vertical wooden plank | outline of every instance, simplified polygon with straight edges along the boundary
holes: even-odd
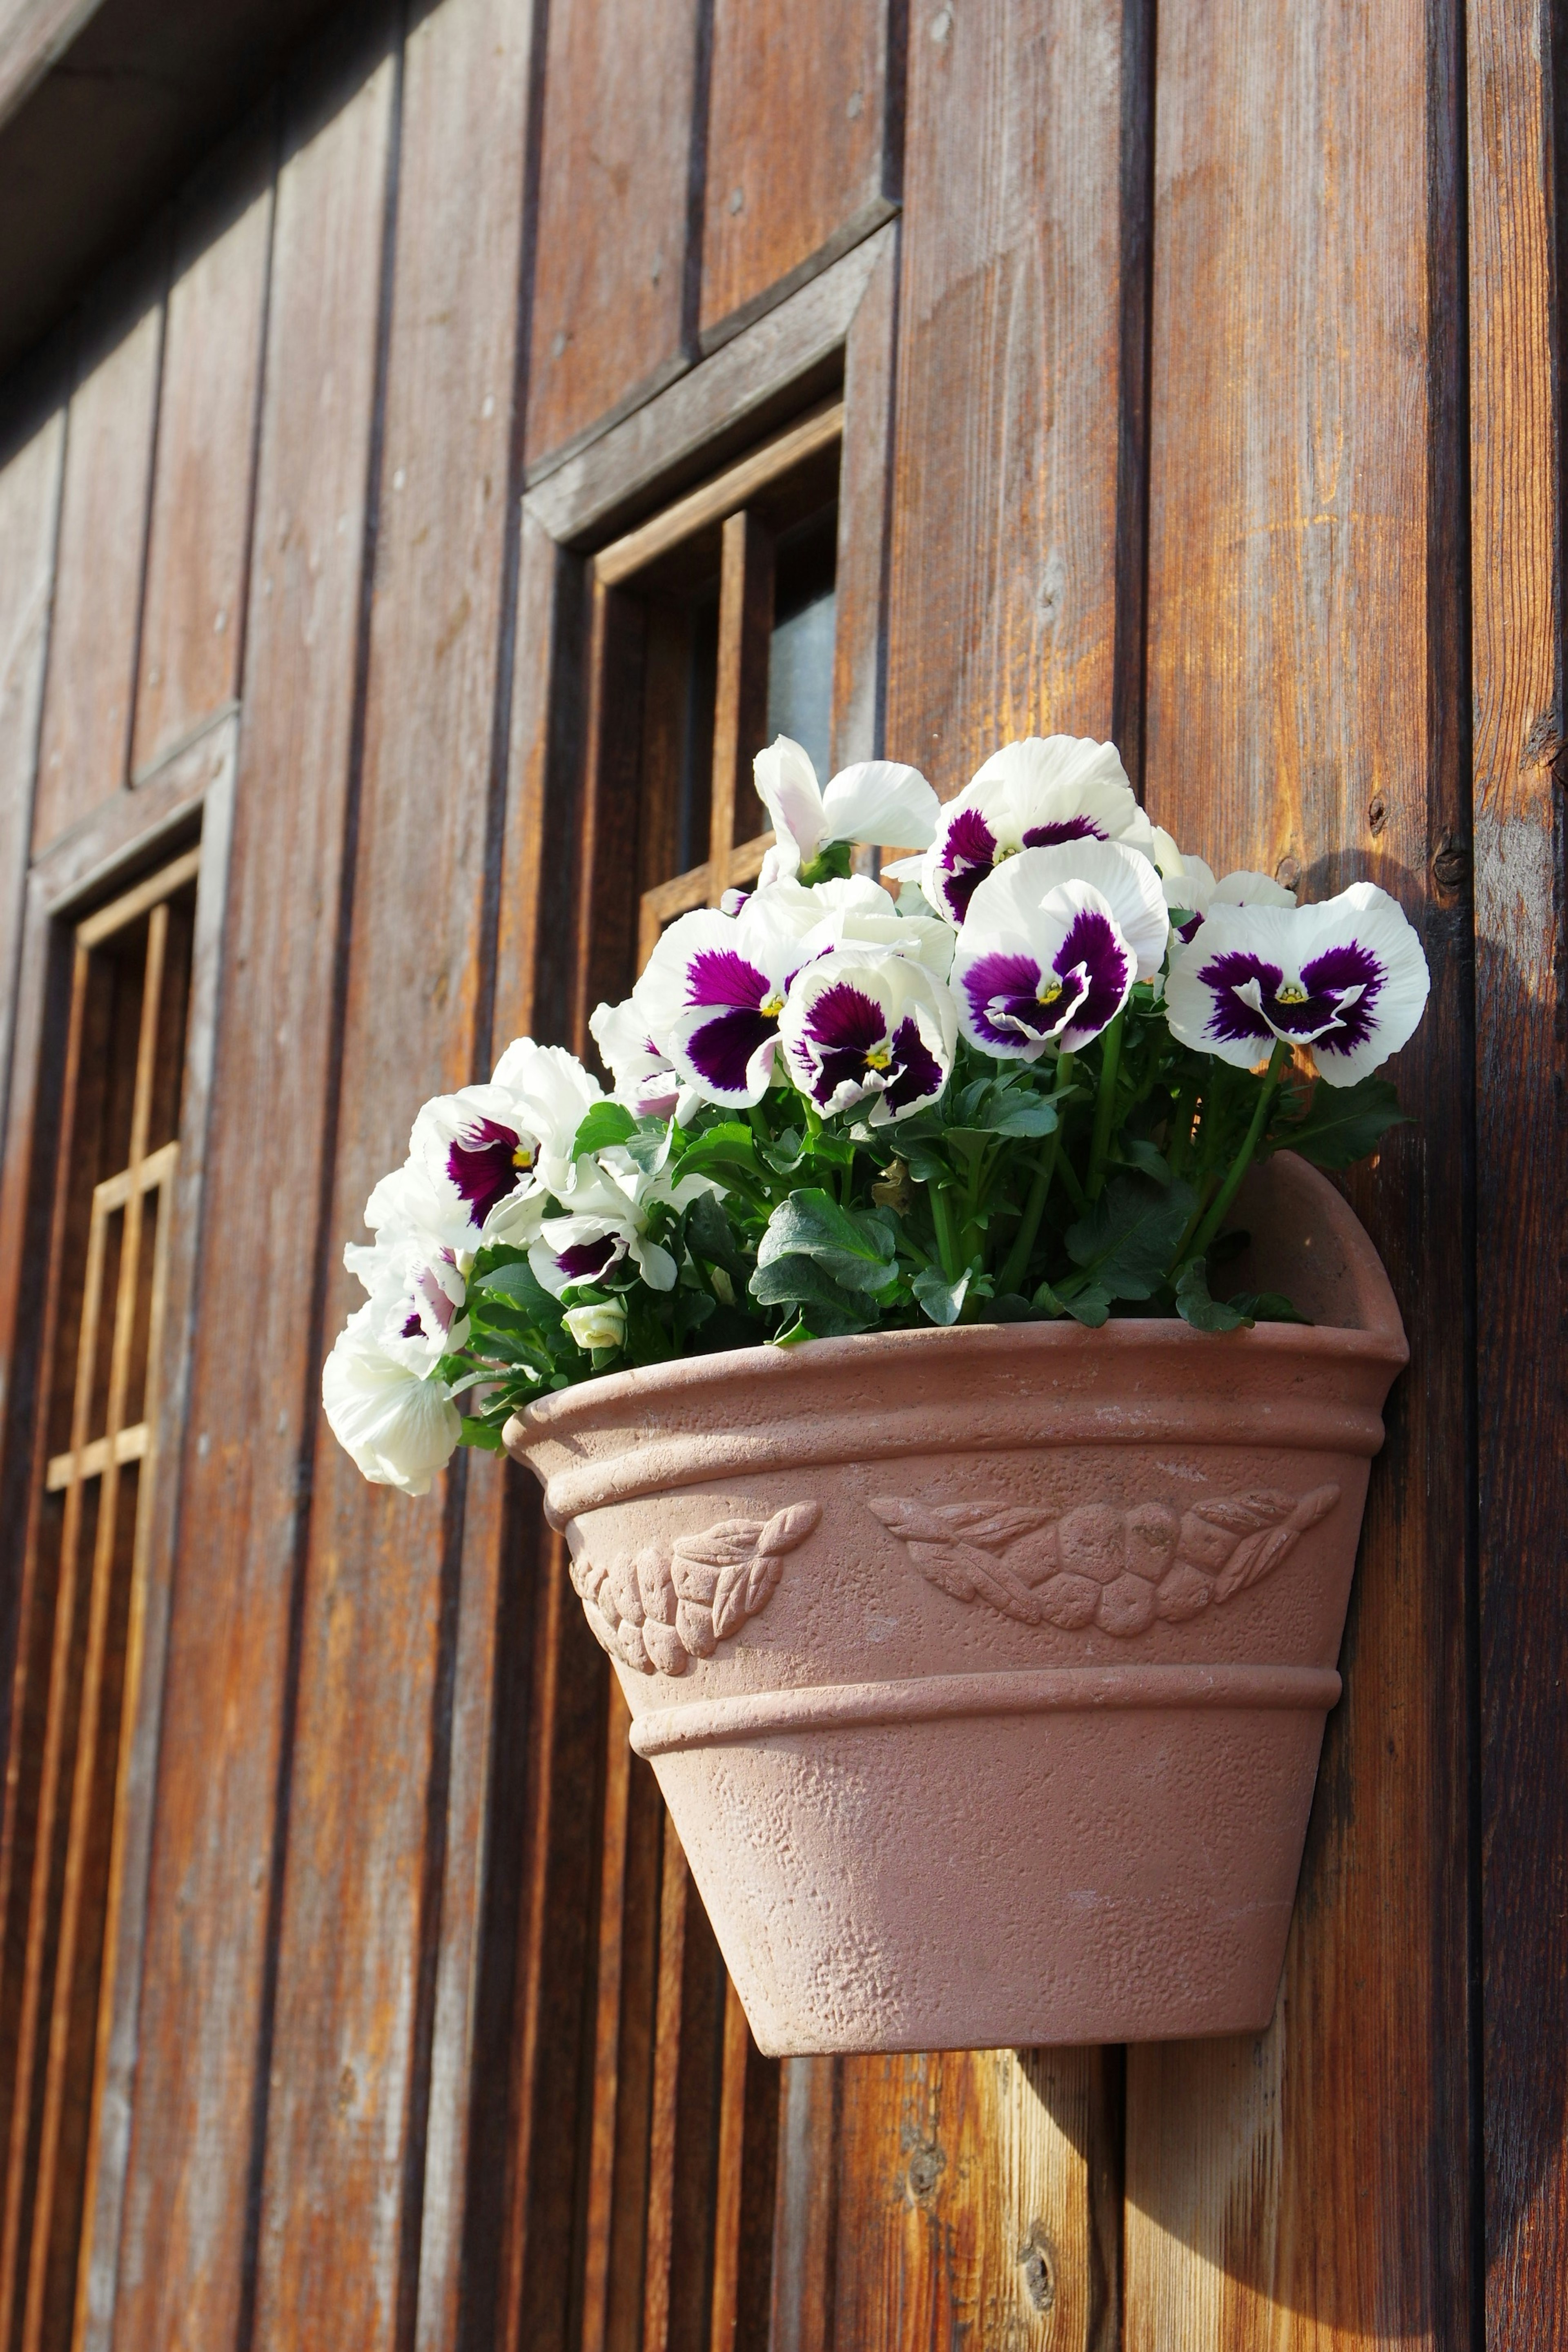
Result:
[[[1435,982],[1424,1026],[1395,1068],[1415,1117],[1351,1190],[1388,1267],[1411,1334],[1413,1363],[1390,1399],[1388,1446],[1375,1465],[1342,1656],[1346,1695],[1330,1721],[1278,2013],[1257,2042],[1169,2045],[1129,2052],[1126,2337],[1130,2352],[1208,2340],[1227,2346],[1469,2345],[1466,1728],[1463,1647],[1468,1561],[1467,1305],[1471,1106],[1465,689],[1455,17],[1424,0],[1263,12],[1232,4],[1160,7],[1149,622],[1148,796],[1152,814],[1217,863],[1295,871],[1314,900],[1364,875],[1392,889],[1422,931]]]
[[[431,1089],[465,1083],[489,1045],[486,912],[491,902],[498,676],[505,604],[531,15],[502,0],[443,0],[407,33],[377,555],[334,1180],[321,1249],[333,1262],[377,1175],[402,1156],[412,1112]],[[460,1596],[461,1465],[425,1506],[367,1486],[321,1424],[302,1603],[297,1730],[279,1937],[275,2052],[262,2193],[256,2326],[258,2341],[391,2346],[415,2328],[429,2053],[437,1989],[451,1695]],[[329,1328],[352,1303],[351,1284],[335,1276],[327,1294]]]
[[[956,791],[995,743],[1032,730],[1110,734],[1118,691],[1117,570],[1123,328],[1123,142],[1137,121],[1140,11],[1103,0],[984,0],[984,5],[921,12],[911,19],[889,601],[886,751],[921,765],[944,795]],[[844,2062],[832,2341],[837,2345],[969,2340],[1108,2348],[1117,2342],[1120,2305],[1119,2060],[1086,2051]],[[805,2343],[822,2298],[814,2283],[800,2326]]]
[[[1115,638],[1125,12],[1118,0],[983,0],[924,14],[911,26],[889,663],[888,754],[919,764],[944,795],[959,789],[994,745],[1032,731],[1110,732]]]
[[[766,0],[714,0],[700,324],[704,349],[710,349],[823,268],[889,215],[898,193],[902,90],[901,9],[882,0],[814,0],[782,10]]]
[[[59,402],[23,429],[0,468],[0,545],[6,551],[0,574],[0,1104],[5,1100],[16,1002],[55,550],[66,413]],[[0,1622],[0,1677],[9,1652]]]
[[[1564,1129],[1560,802],[1564,736],[1562,667],[1562,447],[1553,357],[1563,303],[1560,120],[1553,121],[1554,89],[1563,72],[1561,14],[1519,0],[1474,0],[1468,12],[1470,463],[1477,978],[1477,1213],[1486,2265],[1487,2343],[1540,2352],[1568,2336],[1568,2171],[1563,2161],[1568,2000],[1553,1921],[1562,1916],[1568,1855],[1562,1793],[1568,1781],[1568,1725],[1559,1577],[1568,1499],[1564,1456],[1563,1333],[1568,1325]]]
[[[112,274],[94,299],[83,325],[83,352],[69,407],[51,635],[32,837],[37,853],[122,786],[127,774],[153,440],[163,328],[163,271],[140,256],[129,277]]]
[[[885,719],[886,642],[899,268],[896,230],[889,231],[849,327],[845,352],[845,427],[841,449],[836,583],[835,667],[832,719],[832,764],[835,771],[878,754]]]
[[[531,475],[647,398],[688,365],[689,253],[702,144],[707,68],[700,39],[705,12],[700,0],[580,0],[550,11],[529,376],[527,458]]]
[[[314,1205],[321,1197],[334,1077],[331,1027],[343,838],[351,776],[385,205],[396,80],[386,37],[359,26],[354,50],[290,107],[278,198],[240,763],[227,908],[230,984],[220,1003],[178,1552],[176,1558],[116,2342],[128,2352],[238,2343],[247,2298],[255,2133],[264,2111],[268,1949],[303,1462],[314,1443],[319,1351]]]
[[[1120,2344],[1118,2084],[1116,2062],[1093,2052],[997,2052],[844,2061],[834,2344],[840,2347],[916,2345],[947,2352],[975,2343],[1026,2347],[1032,2352],[1115,2352]],[[1200,2339],[1172,2336],[1168,2351]]]
[[[133,778],[156,765],[237,693],[254,468],[253,462],[275,163],[273,126],[266,120],[221,159],[185,208],[174,259],[168,305],[132,766]]]

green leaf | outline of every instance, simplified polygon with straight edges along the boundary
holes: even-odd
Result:
[[[501,1454],[506,1451],[500,1429],[479,1418],[460,1415],[459,1444]]]
[[[560,1325],[563,1304],[539,1283],[524,1256],[479,1275],[477,1265],[469,1282],[467,1303],[470,1314],[488,1315],[492,1300],[551,1328]]]
[[[719,1303],[711,1292],[682,1289],[676,1294],[673,1311],[674,1333],[678,1349],[685,1346],[690,1338],[710,1318]]]
[[[907,1139],[900,1134],[900,1148],[912,1182],[922,1183],[945,1181],[953,1172],[942,1152],[920,1139]]]
[[[1346,1088],[1331,1087],[1320,1078],[1304,1118],[1278,1128],[1268,1139],[1268,1150],[1290,1149],[1320,1168],[1335,1171],[1347,1169],[1371,1153],[1392,1127],[1409,1121],[1399,1107],[1396,1087],[1387,1079],[1371,1076]]]
[[[680,1159],[680,1175],[716,1171],[729,1164],[758,1174],[755,1139],[749,1126],[738,1120],[725,1120],[705,1130],[688,1144]]]
[[[739,1247],[728,1218],[719,1200],[712,1193],[700,1193],[684,1211],[685,1245],[691,1255],[708,1264],[721,1266],[735,1283],[743,1284],[749,1272],[749,1263]]]
[[[573,1150],[574,1157],[626,1142],[637,1132],[637,1120],[625,1105],[607,1099],[595,1103],[581,1121],[574,1140]]]
[[[928,1318],[936,1326],[950,1327],[958,1321],[973,1269],[969,1267],[954,1283],[949,1283],[938,1266],[929,1265],[915,1276],[910,1286],[914,1297]]]
[[[1142,1177],[1119,1175],[1066,1234],[1067,1248],[1074,1262],[1110,1299],[1141,1300],[1152,1297],[1163,1279],[1164,1272],[1183,1238],[1195,1201],[1190,1187],[1174,1180],[1163,1189]]]
[[[1087,1328],[1099,1328],[1109,1319],[1111,1295],[1099,1283],[1085,1283],[1068,1297],[1059,1296],[1047,1282],[1042,1282],[1035,1293],[1034,1303],[1055,1318],[1070,1318]]]
[[[1208,1333],[1220,1333],[1252,1328],[1254,1319],[1238,1302],[1215,1301],[1209,1293],[1206,1261],[1201,1258],[1191,1261],[1183,1270],[1175,1286],[1175,1302],[1179,1314],[1193,1328]]]
[[[865,1329],[878,1319],[879,1305],[862,1290],[850,1289],[838,1283],[816,1258],[801,1255],[777,1257],[754,1271],[749,1286],[752,1295],[763,1306],[794,1306],[808,1309],[813,1332],[819,1336],[830,1336]]]
[[[885,1210],[847,1211],[820,1188],[806,1188],[790,1194],[774,1209],[758,1249],[759,1272],[783,1259],[800,1256],[813,1259],[835,1281],[855,1290],[879,1291],[886,1287],[895,1273],[896,1231],[894,1220]]]
[[[675,1134],[674,1121],[669,1121],[654,1129],[641,1128],[622,1146],[627,1156],[645,1174],[655,1175],[661,1172],[670,1158]]]
[[[1301,1314],[1285,1294],[1270,1293],[1237,1294],[1227,1303],[1244,1313],[1255,1321],[1289,1323],[1310,1327],[1312,1319]]]
[[[1119,1162],[1135,1169],[1163,1186],[1171,1181],[1171,1170],[1165,1158],[1152,1142],[1145,1139],[1131,1139],[1123,1140],[1117,1156]]]

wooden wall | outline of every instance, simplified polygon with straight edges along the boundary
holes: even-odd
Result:
[[[498,1040],[561,1024],[567,900],[539,864],[573,835],[529,677],[575,611],[522,493],[576,478],[606,432],[684,380],[710,383],[715,448],[751,332],[890,219],[891,457],[854,511],[890,502],[883,669],[856,720],[951,793],[992,742],[1032,730],[1115,733],[1156,819],[1215,855],[1329,889],[1365,874],[1396,892],[1426,940],[1435,997],[1400,1075],[1415,1114],[1354,1193],[1393,1274],[1414,1343],[1374,1485],[1278,2016],[1255,2042],[869,2060],[797,2076],[805,2168],[789,2185],[810,2272],[773,2330],[779,2347],[1548,2347],[1568,2336],[1568,1971],[1564,1188],[1556,15],[1542,0],[447,0],[409,10],[364,0],[335,24],[0,395],[0,1076],[8,1055],[26,879],[174,806],[186,747],[238,704],[239,755],[132,2100],[101,2342],[127,2351],[572,2342],[563,2257],[580,2024],[540,1993],[547,1903],[558,1976],[587,1933],[586,1853],[542,1792],[592,1741],[595,1667],[523,1492],[481,1456],[421,1507],[363,1486],[319,1419],[319,1360],[353,1295],[338,1254],[423,1096],[487,1072]]]

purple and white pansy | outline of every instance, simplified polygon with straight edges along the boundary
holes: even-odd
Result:
[[[807,954],[806,937],[820,915],[807,891],[781,887],[752,895],[734,918],[709,908],[681,916],[663,933],[633,992],[633,1001],[646,1020],[649,1039],[705,1100],[740,1108],[760,1100],[772,1082],[781,1019],[789,982]]]
[[[920,885],[931,907],[955,925],[963,925],[976,888],[995,866],[1026,849],[1087,841],[1123,843],[1151,855],[1153,831],[1134,796],[1116,748],[1088,739],[1056,736],[1011,744],[984,761],[964,791],[942,810],[931,845],[919,869]],[[913,861],[903,861],[889,870],[898,876],[915,873]]]
[[[601,1003],[590,1018],[590,1029],[602,1059],[615,1080],[615,1097],[638,1117],[668,1118],[679,1110],[683,1091],[679,1073],[648,1036],[647,1021],[630,997],[615,1006]]]
[[[1277,1041],[1310,1049],[1318,1072],[1331,1086],[1348,1086],[1373,1072],[1407,1041],[1420,1020],[1430,982],[1419,939],[1396,901],[1374,885],[1362,881],[1325,903],[1299,908],[1213,906],[1193,942],[1173,958],[1164,993],[1170,1030],[1180,1042],[1240,1066],[1255,1066],[1270,1054]]]
[[[1026,850],[992,873],[975,888],[957,944],[952,981],[961,1026],[979,1050],[1005,1058],[1036,1060],[1050,1045],[1074,1053],[1094,1041],[1121,1010],[1135,982],[1159,974],[1170,928],[1157,872],[1147,859],[1117,845],[1083,841],[1057,848]]]
[[[369,1295],[372,1327],[382,1348],[395,1361],[421,1376],[432,1371],[443,1355],[464,1347],[469,1330],[465,1312],[466,1284],[454,1250],[444,1244],[433,1245],[410,1234],[399,1233],[395,1238],[367,1245],[347,1245],[343,1255],[344,1266],[361,1281]]]
[[[755,786],[776,837],[764,856],[759,887],[795,876],[825,849],[834,844],[892,845],[901,848],[923,850],[932,839],[941,809],[936,793],[919,771],[904,763],[884,761],[859,761],[834,775],[825,790],[819,786],[813,761],[801,745],[781,733],[753,761]]]
[[[958,1033],[952,992],[918,961],[874,944],[851,942],[831,950],[802,969],[789,990],[782,1027],[786,1063],[795,1082],[825,1117],[845,1112],[869,1102],[869,1123],[876,1127],[902,1119],[939,1100],[952,1070]]]

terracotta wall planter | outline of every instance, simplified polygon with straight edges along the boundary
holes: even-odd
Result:
[[[1249,1182],[1255,1281],[1289,1292],[1315,1327],[1269,1326],[1216,1339],[1171,1321],[918,1330],[712,1357],[586,1384],[529,1411],[508,1442],[542,1478],[593,1628],[610,1654],[760,2046],[770,2054],[1155,2039],[1261,2028],[1274,2002],[1353,1566],[1370,1461],[1383,1441],[1382,1402],[1407,1352],[1398,1311],[1371,1244],[1337,1191],[1303,1163],[1281,1156]]]

